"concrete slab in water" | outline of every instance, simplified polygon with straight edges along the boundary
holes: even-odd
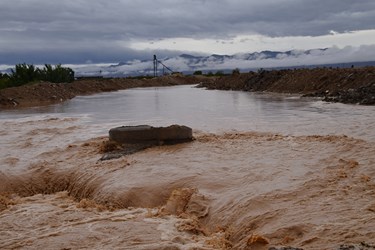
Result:
[[[189,127],[181,125],[173,125],[166,127],[154,127],[147,125],[140,125],[136,126],[126,126],[118,127],[110,129],[109,134],[109,139],[121,143],[149,143],[153,142],[158,143],[164,143],[171,144],[190,141],[193,139],[192,133],[192,129]]]

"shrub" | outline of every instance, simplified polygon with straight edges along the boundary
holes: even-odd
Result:
[[[220,70],[216,72],[215,75],[216,76],[223,76],[224,74],[224,72]]]
[[[263,68],[259,68],[261,69],[258,69],[257,73],[262,75],[267,72],[266,71],[264,68]]]
[[[232,70],[232,75],[239,75],[240,73],[240,72],[239,68],[236,68]]]

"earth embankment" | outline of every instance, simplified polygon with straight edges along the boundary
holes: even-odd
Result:
[[[271,70],[273,71],[260,70],[257,72],[253,72],[221,77],[211,82],[206,82],[200,85],[209,89],[232,90],[239,90],[257,92],[297,93],[306,96],[322,97],[325,101],[348,103],[355,103],[367,105],[375,105],[375,67],[365,67],[363,68],[338,69],[328,68],[302,69],[288,70]]]
[[[375,105],[375,67],[365,67],[363,68],[352,68],[348,69],[328,68],[276,70],[260,70],[257,72],[252,72],[214,78],[186,76],[170,76],[148,79],[136,79],[120,78],[108,79],[104,78],[94,79],[84,79],[75,81],[71,83],[60,83],[60,84],[44,82],[31,84],[13,88],[9,88],[0,90],[0,109],[46,105],[65,101],[79,95],[88,95],[96,93],[139,87],[166,86],[188,84],[200,84],[200,86],[210,89],[229,90],[238,90],[256,92],[270,92],[300,94],[304,96],[309,96],[322,98],[325,101],[369,105]]]
[[[138,79],[118,78],[108,79],[104,78],[90,79],[85,79],[77,80],[71,83],[55,83],[43,82],[25,85],[18,87],[8,88],[0,90],[0,109],[36,106],[45,105],[62,102],[66,100],[71,99],[79,95],[88,95],[96,93],[105,92],[138,87],[167,86],[189,84],[197,84],[205,80],[201,77],[167,76],[149,79]]]

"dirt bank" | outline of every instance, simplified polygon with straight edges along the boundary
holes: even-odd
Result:
[[[196,84],[201,82],[206,79],[200,77],[166,76],[152,79],[130,79],[124,78],[104,79],[95,79],[77,80],[71,83],[59,83],[61,84],[43,82],[11,88],[4,89],[0,90],[0,109],[45,105],[61,102],[72,98],[79,95],[87,95],[102,92],[114,91],[124,89],[139,87],[164,86],[191,84]]]
[[[326,68],[308,69],[260,71],[240,74],[215,78],[175,76],[176,77],[169,76],[150,79],[129,79],[123,78],[78,80],[72,83],[55,84],[53,83],[37,83],[14,88],[9,88],[0,90],[0,109],[45,105],[61,102],[72,98],[78,95],[87,95],[102,92],[118,90],[137,87],[166,86],[188,84],[198,84],[209,89],[255,91],[285,93],[297,93],[307,96],[319,97],[326,101],[348,103],[357,103],[367,105],[375,105],[375,67],[366,67],[364,68],[338,69]]]
[[[232,90],[255,91],[262,91],[284,93],[298,93],[302,95],[321,97],[327,101],[347,103],[356,103],[368,105],[375,105],[375,67],[367,67],[363,68],[338,69],[328,68],[305,69],[287,70],[274,70],[270,71],[260,70],[257,72],[253,72],[222,77],[214,81],[201,84],[201,86],[209,89]]]

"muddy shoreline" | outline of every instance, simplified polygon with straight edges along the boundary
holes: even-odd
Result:
[[[205,82],[199,85],[208,89],[231,90],[237,90],[255,92],[271,92],[282,93],[301,94],[302,96],[317,97],[322,98],[324,101],[345,103],[352,104],[375,105],[375,67],[365,67],[363,68],[352,68],[348,69],[328,68],[303,69],[285,70],[275,70],[269,71],[263,70],[242,74],[234,74],[230,76],[221,77],[211,82]]]
[[[191,84],[197,84],[211,79],[200,77],[168,76],[149,79],[136,79],[118,78],[108,79],[104,78],[92,79],[87,79],[77,80],[71,83],[52,83],[44,82],[31,84],[18,87],[7,88],[0,90],[0,109],[7,109],[27,107],[47,105],[59,103],[73,98],[80,95],[89,95],[102,92],[106,92],[139,87],[168,86]]]
[[[167,86],[190,84],[199,84],[199,87],[203,87],[208,89],[229,90],[236,90],[254,92],[267,92],[300,94],[301,96],[316,97],[328,102],[337,102],[350,104],[375,105],[375,67],[366,67],[362,68],[352,68],[348,69],[328,68],[303,69],[287,70],[271,70],[273,71],[260,70],[256,72],[237,74],[216,78],[212,78],[201,76],[170,76],[148,79],[130,79],[124,78],[104,79],[93,79],[77,80],[72,83],[66,83],[58,84],[45,82],[32,84],[19,87],[9,88],[0,90],[0,109],[7,109],[46,105],[53,104],[65,101],[79,95],[88,95],[98,93],[138,87]]]

